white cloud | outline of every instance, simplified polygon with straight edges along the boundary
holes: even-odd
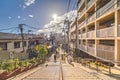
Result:
[[[20,17],[22,16],[17,16],[18,19],[22,18]]]
[[[67,15],[69,21],[73,21],[77,15],[77,11],[76,10],[72,10],[74,11],[71,11],[67,13],[63,14],[65,15],[59,16],[57,17],[56,21],[54,20],[50,21],[48,24],[44,25],[43,29],[37,31],[37,32],[42,33],[47,33],[52,32],[61,33],[63,29],[64,25],[64,21],[66,18]]]
[[[10,19],[13,18],[9,16],[8,18]]]
[[[35,3],[36,0],[24,0],[24,3],[23,8],[25,8]]]
[[[33,18],[35,16],[33,15],[27,15],[31,18]]]

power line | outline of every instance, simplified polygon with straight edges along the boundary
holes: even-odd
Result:
[[[18,27],[12,27],[10,28],[0,29],[0,31],[8,30],[13,29]]]
[[[68,13],[70,6],[71,0],[68,1],[67,13]]]
[[[72,10],[76,9],[77,7],[77,0],[76,0],[73,6]],[[74,17],[74,13],[73,11],[71,19]]]

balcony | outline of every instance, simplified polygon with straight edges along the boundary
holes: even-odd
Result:
[[[120,37],[120,23],[118,26],[118,37]]]
[[[71,39],[76,39],[76,35],[71,35]]]
[[[87,23],[94,21],[96,18],[95,13],[87,19]]]
[[[114,46],[109,46],[105,45],[107,46],[103,45],[98,45],[97,48],[97,56],[98,56],[105,59],[110,60],[114,60]]]
[[[76,30],[76,26],[73,26],[70,31],[72,32]]]
[[[87,46],[83,45],[80,44],[79,47],[79,49],[83,51],[87,51]]]
[[[120,7],[120,0],[118,0],[118,7]]]
[[[79,28],[86,24],[86,23],[85,19],[82,23],[81,21],[81,24],[78,26]]]
[[[114,27],[107,27],[109,28],[105,28],[98,30],[97,31],[97,37],[103,38],[108,37],[114,37]]]
[[[81,16],[86,10],[86,8],[84,8],[80,13]]]
[[[78,15],[78,19],[80,19],[81,15],[79,11]]]
[[[98,10],[97,9],[97,13],[95,14],[97,14],[97,18],[104,14],[105,13],[111,11],[113,8],[114,10],[114,0],[112,0],[109,2],[101,8]]]
[[[90,0],[87,5],[87,9],[88,8],[96,1],[94,0]]]
[[[82,38],[82,35],[80,34],[77,36],[80,38]]]
[[[85,0],[81,0],[81,1],[78,6],[78,9],[80,9]]]
[[[95,47],[89,47],[88,45],[87,50],[90,54],[95,55]]]
[[[91,32],[87,32],[87,38],[95,38],[95,31],[89,31]]]
[[[82,36],[82,38],[86,38],[86,33],[83,33]]]

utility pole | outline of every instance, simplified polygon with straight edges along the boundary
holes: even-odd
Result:
[[[26,25],[24,24],[19,24],[19,28],[21,33],[22,43],[23,53],[24,51],[24,41],[23,30],[23,25]]]
[[[67,25],[68,32],[67,30],[68,41],[67,52],[69,53],[70,50],[69,49],[70,38],[69,37],[70,27],[70,23],[68,19],[67,17],[64,23],[64,24],[68,24]]]
[[[70,23],[68,19],[68,54],[70,51],[69,47],[70,41]]]

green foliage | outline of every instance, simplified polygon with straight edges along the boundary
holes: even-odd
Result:
[[[0,64],[0,70],[2,70],[2,64]]]
[[[26,67],[30,65],[35,64],[37,61],[37,59],[35,58],[32,59],[20,61],[17,59],[15,59],[3,60],[1,65],[0,63],[0,71],[2,69],[8,71],[9,72],[16,69],[20,67]]]
[[[47,46],[43,45],[37,45],[36,50],[38,54],[38,58],[44,59],[47,55],[48,53]]]
[[[2,51],[3,50],[0,46],[0,51]]]
[[[14,70],[15,66],[14,65],[14,60],[13,59],[9,59],[8,61],[7,59],[7,63],[5,65],[6,70],[9,72],[13,70]]]
[[[35,64],[36,62],[36,58],[35,57],[30,60],[28,61],[32,64]]]
[[[15,65],[14,64],[15,68],[19,68],[19,60],[17,59],[13,60],[15,61],[14,63]]]
[[[19,67],[26,67],[26,63],[27,65],[26,61],[21,61],[19,65],[21,66]]]

